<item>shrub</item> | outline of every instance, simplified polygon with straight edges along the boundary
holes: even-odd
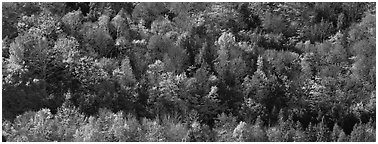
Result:
[[[195,121],[191,123],[190,128],[188,132],[187,142],[188,141],[193,142],[210,142],[214,141],[215,136],[215,132],[210,129],[208,125],[204,124],[201,124],[197,121]]]
[[[300,130],[296,130],[293,138],[294,140],[294,142],[305,142],[306,140],[306,136],[305,132]]]
[[[288,118],[290,119],[284,120],[283,110],[281,109],[279,113],[279,117],[278,126],[273,127],[268,129],[267,133],[269,140],[269,141],[282,142],[290,142],[294,141],[295,134],[294,123],[291,116]]]
[[[50,136],[53,132],[52,127],[51,129],[53,115],[51,113],[49,109],[43,109],[37,112],[27,112],[22,115],[16,117],[16,118],[13,124],[12,123],[10,128],[9,129],[9,125],[4,125],[7,127],[7,131],[9,131],[8,135],[7,140],[12,142],[35,142],[52,141]]]
[[[91,117],[88,118],[88,122],[87,124],[82,126],[78,129],[76,131],[74,135],[74,141],[77,142],[90,142],[99,141],[103,141],[100,136],[100,132],[95,118],[91,116]]]
[[[317,125],[315,129],[316,129],[316,136],[317,140],[315,141],[320,142],[326,142],[330,140],[330,138],[329,140],[330,133],[326,125],[325,126],[324,118],[325,117],[323,117],[321,122]]]
[[[339,135],[339,139],[338,137],[337,142],[349,142],[349,136],[348,136],[343,132],[342,131]]]
[[[233,132],[233,135],[232,135],[235,140],[236,138],[236,141],[244,141],[245,137],[245,131],[247,131],[247,126],[246,126],[247,124],[245,122],[241,121],[236,127]]]
[[[115,119],[116,115],[109,110],[105,109],[100,109],[99,111],[98,118],[96,118],[92,116],[88,118],[88,121],[89,122],[77,129],[74,135],[74,141],[89,142],[99,141],[103,142],[110,141],[116,141],[115,137],[112,132],[110,134],[109,130],[113,124],[113,120]]]
[[[53,136],[55,141],[73,141],[74,139],[74,133],[75,135],[77,129],[86,124],[85,120],[85,116],[79,112],[79,110],[75,107],[71,105],[66,101],[59,109],[58,107],[58,111],[54,118],[53,122],[54,130]]]
[[[283,141],[282,134],[278,127],[270,127],[267,131],[268,140],[272,142],[278,142],[282,141],[281,142]]]
[[[330,136],[330,140],[333,142],[337,142],[340,137],[340,135],[343,131],[335,122],[333,129],[333,130]]]
[[[302,130],[302,125],[298,120],[295,127],[294,138],[293,136],[294,142],[302,142],[306,141],[306,136],[305,131]]]
[[[123,114],[122,112],[118,112],[115,117],[113,121],[113,123],[109,131],[112,135],[114,135],[116,141],[125,142],[136,142],[141,140],[142,131],[141,130],[141,126],[135,117],[129,114],[126,118],[123,118]]]
[[[167,139],[165,140],[171,142],[173,141],[178,142],[185,141],[186,138],[187,140],[188,130],[188,129],[183,122],[182,124],[180,119],[182,119],[177,115],[173,115],[175,116],[166,116],[163,118],[162,125],[164,128],[164,137]]]
[[[316,134],[316,130],[314,125],[310,122],[310,123],[306,129],[305,132],[306,136],[306,140],[304,141],[309,142],[316,142],[317,139]]]
[[[159,125],[157,121],[153,121],[146,118],[145,117],[142,121],[142,128],[145,134],[142,141],[149,142],[161,142],[165,141],[165,139],[163,131],[163,127],[160,125]]]
[[[247,124],[243,122],[240,122],[238,126],[234,129],[233,136],[236,140],[236,141],[245,142],[264,142],[268,141],[267,133],[266,132],[262,127],[262,122],[260,118],[261,117],[258,117],[254,125]]]
[[[365,124],[356,124],[354,127],[352,132],[351,133],[350,142],[373,142],[377,141],[375,139],[376,136],[375,134],[375,130],[374,126],[376,125],[372,125],[370,121],[369,123]]]
[[[237,126],[236,117],[234,117],[230,114],[231,115],[228,115],[224,113],[220,114],[222,115],[218,115],[218,117],[215,123],[215,127],[214,130],[216,133],[216,141],[223,142],[229,141],[233,141],[233,132],[235,127]]]
[[[185,126],[184,124],[180,123],[172,123],[170,124],[165,129],[165,136],[167,141],[172,142],[181,142],[185,140],[187,136],[188,132],[188,130]]]

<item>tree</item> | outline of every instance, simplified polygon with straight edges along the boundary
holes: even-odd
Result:
[[[83,37],[83,43],[85,43],[85,45],[83,45],[83,49],[92,56],[97,57],[115,57],[114,51],[116,50],[114,43],[115,43],[113,39],[109,33],[110,17],[107,15],[102,15],[98,20],[96,23],[89,22],[85,22],[83,25],[82,29],[80,31]]]
[[[374,141],[376,107],[375,102],[375,3],[293,3],[277,2],[247,3],[105,3],[3,3],[3,112],[3,136],[12,141]]]
[[[67,30],[67,34],[71,35],[78,38],[81,38],[79,34],[79,32],[82,26],[83,16],[81,11],[73,11],[75,12],[70,12],[63,16],[62,18],[62,22],[63,22],[65,27]]]
[[[18,36],[17,26],[18,18],[22,18],[23,16],[38,15],[41,10],[38,6],[38,3],[32,3],[18,2],[14,3],[6,2],[2,5],[3,20],[4,19],[2,23],[3,29],[2,27],[3,33],[2,38],[8,37],[9,39],[13,39]]]
[[[33,21],[32,27],[23,32],[23,34],[18,36],[11,44],[9,48],[10,54],[8,61],[6,73],[7,77],[5,80],[5,86],[4,93],[5,101],[14,99],[15,98],[21,100],[26,99],[21,97],[28,97],[33,100],[28,101],[31,105],[18,106],[20,108],[15,108],[15,114],[21,112],[22,109],[34,108],[38,109],[42,107],[58,107],[63,102],[62,95],[63,93],[54,88],[54,82],[59,83],[59,81],[50,81],[54,79],[50,76],[60,76],[65,75],[59,72],[59,67],[62,67],[62,62],[55,60],[53,54],[55,50],[50,47],[54,42],[54,35],[57,35],[59,26],[54,18],[46,14],[42,13]],[[11,92],[18,89],[22,90],[17,93]],[[48,103],[51,99],[55,99],[54,103]],[[17,105],[12,105],[12,104],[6,107],[12,107]],[[29,97],[27,94],[34,95]]]

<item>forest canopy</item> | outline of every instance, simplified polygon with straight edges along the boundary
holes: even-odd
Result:
[[[2,2],[2,141],[144,141],[148,142],[159,141],[230,141],[247,142],[254,141],[287,142],[300,141],[323,142],[376,141],[376,8],[376,3],[358,2],[328,3],[318,2],[258,2],[245,3],[206,2],[200,3],[128,2]]]

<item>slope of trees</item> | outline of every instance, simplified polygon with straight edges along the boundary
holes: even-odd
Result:
[[[375,3],[280,3],[3,3],[2,63],[3,68],[2,95],[2,140],[13,141],[192,141],[280,141],[333,141],[375,141],[376,98],[375,93],[375,52],[376,42]]]

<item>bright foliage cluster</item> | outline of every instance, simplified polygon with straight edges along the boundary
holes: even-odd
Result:
[[[10,141],[375,141],[376,92],[375,87],[375,52],[376,42],[375,3],[309,3],[3,3],[2,64],[3,68],[2,97],[3,139]]]

